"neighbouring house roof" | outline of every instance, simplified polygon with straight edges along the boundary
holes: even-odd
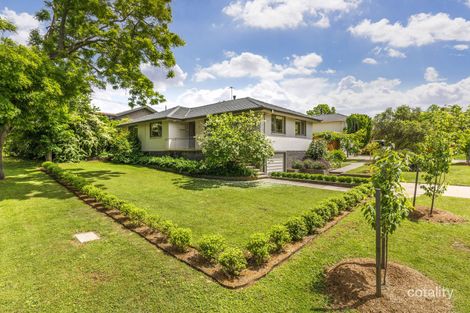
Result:
[[[323,122],[345,122],[348,116],[342,114],[336,113],[332,114],[324,114],[312,116],[315,118],[322,121]]]
[[[203,117],[212,114],[216,114],[232,112],[237,112],[250,110],[265,109],[301,117],[317,121],[321,121],[314,117],[282,107],[271,104],[255,99],[247,97],[248,98],[243,98],[225,101],[192,108],[177,106],[173,108],[138,118],[130,122],[122,124],[123,125],[133,124],[141,122],[162,119],[170,119],[185,120]]]
[[[110,113],[102,112],[100,113],[111,118],[113,118],[117,119],[123,116],[136,112],[143,110],[146,110],[150,112],[150,114],[158,112],[156,110],[148,106],[139,106],[139,107],[116,113]]]

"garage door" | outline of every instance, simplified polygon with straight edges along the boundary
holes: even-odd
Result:
[[[267,172],[268,174],[274,172],[280,172],[284,171],[284,154],[282,153],[276,153],[272,158],[268,159],[267,164],[267,168],[266,166]]]

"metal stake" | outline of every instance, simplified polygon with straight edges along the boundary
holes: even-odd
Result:
[[[376,191],[375,195],[376,205],[376,219],[375,223],[376,231],[376,295],[377,297],[381,297],[381,241],[380,210],[380,191],[379,187],[374,190]]]

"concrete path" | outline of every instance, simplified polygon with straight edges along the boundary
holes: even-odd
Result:
[[[336,169],[329,171],[332,173],[343,173],[347,172],[351,170],[353,170],[362,166],[366,164],[365,162],[355,162],[351,164],[343,167],[341,168]]]
[[[368,161],[371,161],[372,159],[372,157],[368,155],[356,155],[354,156],[349,156],[348,159],[349,160]]]
[[[452,185],[448,186],[446,191],[444,194],[444,196],[463,198],[469,198],[470,200],[470,186],[459,186]],[[410,197],[413,197],[414,191],[414,183],[403,183],[401,184],[405,187],[406,191]],[[417,192],[417,196],[424,194],[424,190],[419,187],[422,185],[418,185]]]
[[[350,190],[350,188],[327,185],[318,184],[292,181],[277,179],[268,178],[260,180],[261,183],[274,184],[280,184],[296,186],[306,187],[318,189],[329,190],[346,192],[346,191]]]

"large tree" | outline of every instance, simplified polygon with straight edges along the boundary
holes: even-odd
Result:
[[[76,110],[77,97],[89,96],[93,87],[111,87],[128,89],[130,94],[129,105],[156,104],[164,100],[163,96],[155,91],[152,81],[143,74],[142,69],[146,67],[163,68],[169,77],[175,76],[171,68],[176,64],[172,48],[183,45],[183,40],[169,30],[171,15],[170,0],[102,0],[52,0],[45,2],[45,8],[37,13],[36,17],[46,25],[44,34],[37,29],[31,33],[30,40],[31,47],[18,46],[9,40],[2,39],[0,50],[2,73],[0,85],[2,92],[0,119],[0,144],[2,148],[10,131],[14,128],[18,129],[23,125],[39,124],[41,127],[52,126],[47,132],[52,136],[45,142],[52,146],[55,135],[60,133],[60,125],[65,115]],[[0,18],[0,30],[14,31],[14,26]],[[37,98],[38,85],[41,96],[47,92],[49,96],[43,97],[45,109],[41,110]],[[3,165],[0,158],[0,170]],[[4,177],[1,170],[0,179]]]
[[[307,114],[312,116],[324,114],[331,114],[336,113],[336,111],[335,107],[331,106],[331,107],[327,104],[319,104],[315,106],[312,109],[307,111]]]

